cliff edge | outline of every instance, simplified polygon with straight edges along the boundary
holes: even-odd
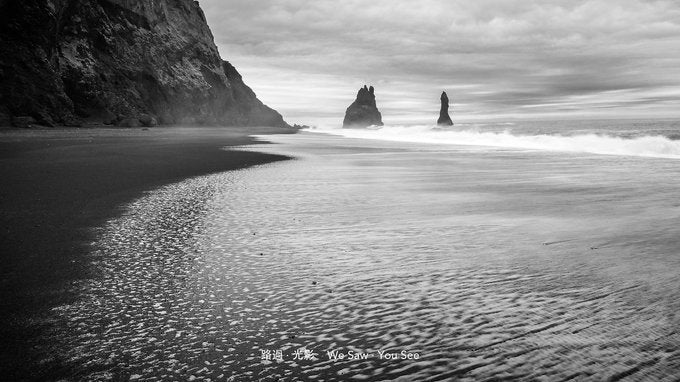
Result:
[[[29,123],[33,121],[43,125],[78,125],[89,122],[130,126],[160,124],[270,126],[289,127],[281,115],[261,102],[230,63],[221,59],[204,15],[196,0],[0,0],[0,125]]]

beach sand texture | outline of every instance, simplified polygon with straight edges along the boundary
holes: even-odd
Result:
[[[78,283],[91,275],[89,245],[93,238],[92,227],[97,227],[121,213],[121,206],[160,186],[194,176],[235,169],[287,158],[252,152],[222,150],[226,146],[247,145],[255,141],[247,135],[254,133],[283,133],[287,130],[271,128],[165,128],[149,129],[57,129],[5,130],[0,133],[0,176],[4,185],[0,188],[0,217],[3,229],[0,233],[2,269],[0,283],[0,328],[3,344],[0,354],[0,374],[7,380],[57,379],[69,370],[59,359],[62,349],[47,346],[45,331],[64,329],[54,325],[52,308],[78,298],[79,292]]]
[[[349,139],[304,133],[296,135],[266,137],[277,144],[244,148],[283,156],[295,154],[296,160],[272,163],[242,170],[196,177],[159,188],[125,206],[123,213],[97,228],[91,248],[93,278],[76,286],[81,299],[56,307],[53,341],[60,350],[60,361],[74,366],[71,377],[96,379],[137,378],[149,380],[202,378],[244,380],[342,380],[351,379],[456,380],[515,379],[532,380],[674,380],[680,367],[679,337],[680,249],[680,206],[676,199],[680,172],[676,160],[523,150],[409,144]],[[326,351],[374,353],[366,360],[329,360]],[[379,359],[377,350],[418,352],[419,360]],[[293,352],[302,348],[315,352],[318,360],[293,360]],[[283,362],[262,360],[262,350],[282,350]]]

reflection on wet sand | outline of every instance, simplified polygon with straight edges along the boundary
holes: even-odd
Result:
[[[127,206],[126,214],[102,227],[93,246],[97,277],[81,288],[85,299],[57,310],[68,329],[56,334],[71,360],[82,365],[76,378],[99,379],[189,380],[195,378],[217,380],[342,380],[346,379],[461,380],[501,379],[586,380],[671,380],[680,366],[678,307],[680,286],[679,227],[680,205],[674,200],[680,169],[673,160],[462,148],[423,147],[359,141],[306,134],[267,138],[281,144],[256,149],[299,154],[299,160],[195,178],[161,188]],[[329,359],[327,351],[371,353],[366,359]],[[377,352],[399,353],[403,350],[419,354],[418,359],[380,359]],[[316,359],[294,359],[295,352],[303,348],[316,353]],[[282,360],[262,358],[266,350],[282,352]]]

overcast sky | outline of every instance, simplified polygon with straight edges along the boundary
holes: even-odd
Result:
[[[271,0],[200,0],[223,58],[232,62],[262,101],[281,112],[289,123],[340,125],[346,108],[353,100],[359,87],[366,83],[375,86],[378,106],[387,124],[432,123],[437,120],[440,91],[446,90],[452,102],[454,119],[532,117],[585,117],[680,116],[680,0]]]

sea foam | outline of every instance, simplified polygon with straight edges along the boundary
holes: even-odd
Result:
[[[634,137],[619,137],[607,134],[585,133],[570,135],[548,134],[527,134],[515,133],[509,130],[492,132],[463,127],[442,129],[432,125],[418,125],[414,126],[387,126],[377,129],[335,129],[324,128],[317,131],[350,138],[371,139],[388,141],[446,145],[461,145],[521,149],[573,152],[600,154],[680,159],[680,141],[673,140],[661,135],[650,135]]]

